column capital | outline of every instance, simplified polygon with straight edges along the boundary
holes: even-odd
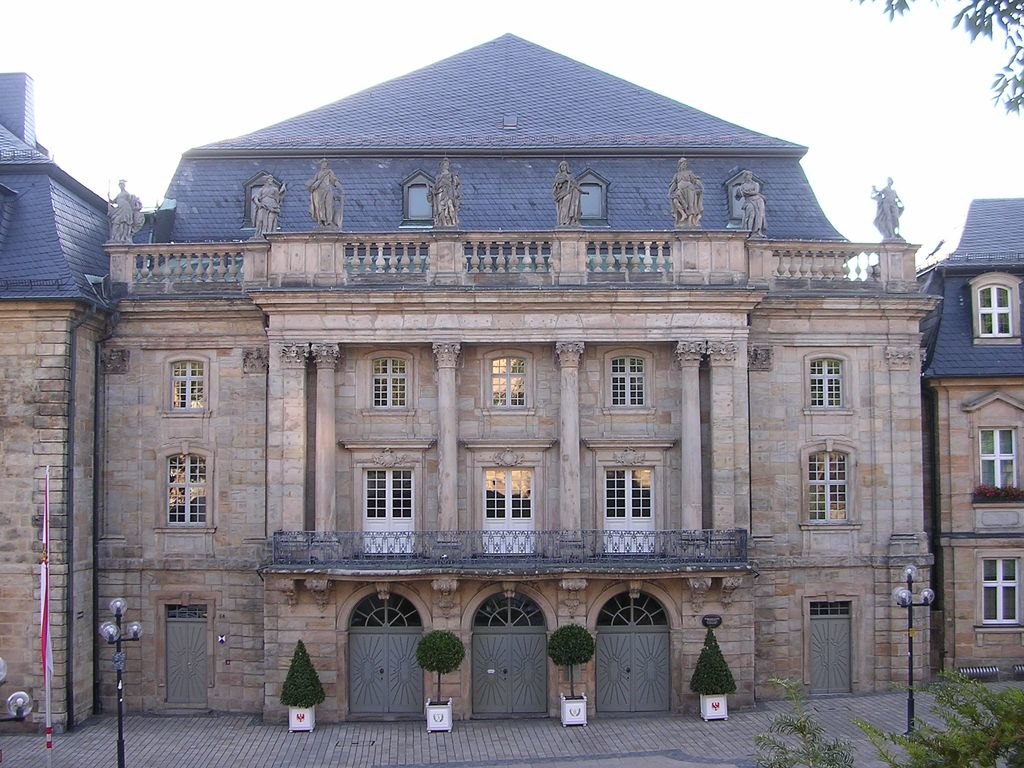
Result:
[[[555,345],[555,351],[560,366],[565,367],[578,367],[585,347],[584,342],[557,342]]]
[[[461,344],[457,342],[445,342],[443,343],[434,343],[432,346],[435,359],[436,368],[452,368],[456,367],[461,350]]]
[[[327,368],[336,369],[341,356],[339,348],[337,344],[330,344],[314,343],[310,345],[310,356],[318,369],[323,368]]]
[[[707,351],[711,364],[731,363],[735,361],[738,351],[738,346],[735,342],[729,341],[707,341]]]
[[[309,351],[308,344],[286,344],[281,346],[280,351],[281,359],[284,367],[296,368],[305,367]]]
[[[707,343],[703,341],[678,341],[674,352],[676,363],[679,367],[698,365],[707,349]]]

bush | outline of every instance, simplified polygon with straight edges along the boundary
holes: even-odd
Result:
[[[837,739],[827,740],[824,736],[824,729],[804,708],[804,697],[801,685],[795,681],[772,678],[771,682],[785,689],[786,698],[791,702],[791,712],[779,714],[773,717],[767,733],[758,734],[754,740],[758,750],[757,761],[758,768],[796,768],[801,765],[807,768],[853,768],[854,763],[851,743]]]
[[[434,630],[424,635],[418,643],[416,651],[416,659],[421,668],[427,671],[437,673],[437,694],[435,702],[441,703],[441,676],[458,669],[465,656],[465,649],[461,640],[452,631]]]
[[[555,664],[567,666],[570,685],[570,697],[575,698],[573,671],[573,666],[587,663],[593,656],[595,649],[595,641],[588,631],[582,626],[578,624],[567,624],[555,630],[549,638],[547,650],[548,655]]]
[[[704,644],[690,682],[690,690],[696,693],[704,695],[722,695],[736,692],[735,680],[721,651],[713,630],[709,627],[706,634]]]
[[[286,678],[283,685],[280,700],[282,705],[290,707],[309,708],[324,701],[325,693],[316,671],[311,661],[303,642],[299,640],[296,646]]]

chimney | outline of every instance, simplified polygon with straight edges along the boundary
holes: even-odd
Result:
[[[34,101],[34,82],[26,73],[0,73],[0,124],[33,149],[37,148],[35,128]]]

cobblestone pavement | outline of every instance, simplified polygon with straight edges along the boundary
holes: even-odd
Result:
[[[130,768],[265,768],[319,768],[323,766],[424,766],[450,763],[466,766],[594,768],[755,768],[753,736],[766,730],[773,715],[787,708],[784,701],[770,701],[750,709],[730,711],[729,721],[703,722],[696,714],[637,717],[593,717],[586,727],[562,728],[557,719],[456,721],[453,733],[427,733],[421,721],[320,724],[313,733],[288,734],[285,724],[266,724],[251,716],[206,714],[193,716],[128,716],[125,723],[126,765]],[[875,768],[882,765],[853,721],[861,718],[891,731],[903,731],[906,720],[906,693],[889,693],[813,698],[808,705],[829,734],[855,743],[858,768]],[[106,715],[93,718],[70,733],[56,735],[51,764],[64,768],[107,768],[116,764],[116,718]],[[17,733],[8,724],[0,725],[1,768],[39,768],[46,764],[43,736]],[[917,715],[928,718],[933,699],[929,694],[917,693]]]

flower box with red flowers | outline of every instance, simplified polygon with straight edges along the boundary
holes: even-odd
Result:
[[[974,503],[1024,503],[1024,490],[1015,486],[1001,486],[979,485],[974,489],[972,499]]]

